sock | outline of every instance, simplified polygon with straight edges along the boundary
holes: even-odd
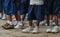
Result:
[[[48,21],[51,23],[52,21],[53,20]]]
[[[48,21],[51,23],[48,25],[52,25],[53,20]]]
[[[22,22],[21,21],[17,21],[17,25],[21,25],[22,27]]]
[[[0,19],[2,17],[2,13],[0,13]]]
[[[13,25],[12,21],[7,21],[8,24]]]
[[[5,17],[5,14],[3,14],[3,17]]]
[[[24,23],[23,19],[22,21],[21,19],[21,23]]]

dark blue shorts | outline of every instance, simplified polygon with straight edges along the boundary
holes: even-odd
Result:
[[[24,2],[24,6],[25,14],[28,13],[28,9],[30,0],[25,0]]]
[[[15,5],[14,0],[4,0],[4,6],[5,12],[7,15],[11,15],[16,13]]]
[[[45,15],[53,14],[53,8],[54,0],[45,0]]]
[[[38,5],[31,5],[30,7],[29,5],[28,14],[28,20],[39,20],[39,21],[43,20],[43,16],[44,8],[42,4],[42,6]]]
[[[60,10],[60,0],[55,0],[53,10],[54,15],[58,15]]]
[[[3,2],[4,1],[0,0],[0,11],[4,10],[3,9],[3,3],[2,5]]]
[[[21,15],[25,14],[24,5],[24,0],[16,0],[15,4],[16,8],[16,11],[19,11]]]

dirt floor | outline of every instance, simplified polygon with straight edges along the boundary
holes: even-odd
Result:
[[[14,29],[6,30],[1,27],[2,25],[6,23],[6,20],[0,20],[0,37],[60,37],[60,32],[58,33],[47,33],[45,32],[46,26],[40,26],[39,30],[40,28],[40,33],[36,34],[30,33],[24,33],[23,34],[22,29]],[[25,27],[29,26],[28,25],[28,22],[26,20],[25,22]]]

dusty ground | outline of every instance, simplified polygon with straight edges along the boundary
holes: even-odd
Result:
[[[36,34],[28,33],[22,33],[22,30],[20,29],[14,29],[6,30],[1,27],[6,21],[7,20],[0,20],[0,37],[60,37],[60,32],[55,34],[56,33],[46,33],[45,30],[45,26],[40,26],[40,33]],[[26,20],[25,25],[28,25],[27,21]]]

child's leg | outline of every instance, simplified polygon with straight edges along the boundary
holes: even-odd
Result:
[[[58,27],[58,16],[55,16],[55,23]]]
[[[15,15],[16,17],[17,22],[15,28],[19,28],[22,27],[24,24],[23,23],[25,16],[23,13],[24,13],[24,3],[22,1],[24,1],[24,0],[21,0],[21,1],[19,0],[18,2],[16,2],[16,5],[17,7],[16,10],[17,10],[17,14]],[[20,2],[19,1],[20,1]],[[18,4],[18,5],[17,5]],[[21,16],[22,15],[22,16]]]
[[[32,14],[34,13],[32,12],[33,10],[30,9],[34,9],[31,7],[33,6],[29,6],[29,8],[28,12],[29,10],[28,14],[28,18],[29,24],[28,28],[27,28],[21,31],[26,32],[30,32],[32,28],[32,23],[33,19],[31,18],[34,18]],[[30,13],[30,10],[32,11]]]
[[[24,3],[24,11],[22,16],[20,17],[22,17],[21,19],[23,22],[26,16],[26,13],[28,13],[29,1],[30,0],[25,0]]]
[[[11,25],[13,25],[12,20],[12,15],[8,15],[7,18],[7,23]]]
[[[48,32],[46,33],[51,32],[52,28],[52,27],[49,20],[50,20],[50,17],[48,15],[46,18],[47,23],[47,27],[46,32]]]
[[[29,24],[28,28],[27,28],[21,31],[24,32],[30,32],[32,29],[32,19],[31,21],[30,19]]]
[[[49,18],[50,20],[49,16],[46,15],[45,19],[46,19],[47,24],[49,27]]]
[[[12,0],[5,0],[4,2],[4,6],[5,10],[4,8],[6,14],[8,15],[6,24],[3,26],[3,28],[8,29],[10,29],[14,28],[14,25],[12,21],[12,15],[16,13],[15,6],[13,2],[15,1]]]
[[[58,25],[60,25],[60,12],[59,10],[58,19]]]
[[[15,13],[16,19],[17,21],[21,21],[21,17],[19,11],[17,11],[16,15]]]
[[[38,33],[39,31],[39,23],[41,23],[37,20],[36,19],[35,26],[35,27],[33,31],[31,32],[34,33]]]
[[[55,21],[55,25],[52,30],[52,32],[56,33],[60,31],[59,30],[58,19],[59,9],[60,11],[59,6],[60,8],[59,3],[60,1],[59,0],[55,0],[53,10],[53,12],[55,20],[53,21]]]
[[[22,28],[23,26],[22,22],[21,21],[21,16],[19,11],[18,10],[15,16],[16,18],[16,24],[15,28]]]
[[[45,25],[46,23],[46,18],[45,20],[46,16],[44,14],[43,17],[44,18],[40,23],[40,25]]]
[[[4,11],[4,9],[2,13],[2,18],[3,20],[6,19],[6,15]]]
[[[13,29],[14,27],[13,23],[12,22],[12,15],[8,15],[6,24],[3,25],[5,26],[1,26],[5,29]]]
[[[56,33],[59,32],[59,28],[58,21],[58,16],[53,16],[55,17],[54,22],[55,20],[55,25],[53,29],[52,28],[52,32]]]

